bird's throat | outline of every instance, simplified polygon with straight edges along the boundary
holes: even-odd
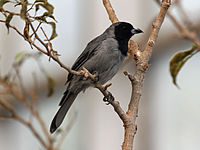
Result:
[[[128,50],[128,40],[118,40],[119,48],[119,49],[124,56],[127,56]]]

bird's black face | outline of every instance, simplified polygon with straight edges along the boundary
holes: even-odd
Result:
[[[115,33],[116,39],[123,40],[128,40],[135,34],[141,33],[143,32],[142,30],[133,28],[134,27],[130,24],[125,22],[121,22],[117,24],[116,23],[115,29]]]
[[[128,42],[131,37],[135,34],[142,33],[143,31],[139,29],[135,29],[132,25],[126,22],[118,22],[114,24],[113,23],[114,28],[114,32],[115,38],[118,42],[119,46],[119,49],[123,55],[127,56],[128,48]]]

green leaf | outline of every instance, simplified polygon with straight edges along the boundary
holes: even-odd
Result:
[[[51,40],[52,40],[56,37],[57,37],[56,29],[56,25],[55,22],[48,22],[48,24],[50,24],[52,28],[52,33],[50,39]]]
[[[6,20],[5,24],[8,30],[8,34],[9,33],[9,29],[10,21],[12,20],[13,16],[13,14],[9,14],[6,19]]]
[[[178,87],[176,80],[178,74],[180,70],[187,61],[189,59],[198,52],[200,51],[196,49],[199,48],[195,45],[193,45],[191,49],[183,51],[180,51],[178,52],[171,58],[170,63],[170,73],[172,77],[173,81],[174,84]]]
[[[49,97],[53,95],[55,86],[55,82],[53,78],[49,76],[47,76],[48,86],[48,95],[47,96]]]
[[[25,57],[28,55],[27,51],[22,51],[18,53],[15,57],[15,61],[19,62]]]

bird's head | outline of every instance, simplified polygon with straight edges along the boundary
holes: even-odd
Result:
[[[137,29],[133,27],[130,23],[124,22],[118,22],[111,25],[112,26],[114,27],[114,34],[116,38],[116,39],[123,40],[128,40],[135,34],[143,33],[143,31],[141,29],[137,28]]]
[[[113,24],[104,32],[104,36],[105,34],[108,39],[110,37],[115,39],[117,40],[119,45],[119,49],[122,53],[123,54],[126,56],[127,56],[128,48],[128,42],[132,36],[136,34],[143,33],[143,31],[142,30],[137,28],[137,29],[133,27],[130,23],[124,22],[117,22]]]

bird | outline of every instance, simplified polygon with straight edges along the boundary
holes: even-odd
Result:
[[[88,43],[86,47],[80,55],[76,60],[70,69],[77,71],[81,70],[84,67],[92,74],[96,73],[98,77],[98,82],[103,85],[108,81],[112,79],[113,77],[118,71],[124,60],[128,54],[128,42],[132,36],[136,34],[143,33],[141,29],[133,27],[130,23],[126,22],[116,22],[109,26],[102,34],[98,36]],[[78,76],[71,73],[69,73],[67,78],[66,85],[66,89],[61,100],[59,104],[60,108],[59,109],[54,117],[50,126],[50,133],[54,133],[63,121],[70,107],[73,103],[79,93],[86,90],[87,88],[92,86],[93,84],[91,80],[87,79],[82,76]]]

